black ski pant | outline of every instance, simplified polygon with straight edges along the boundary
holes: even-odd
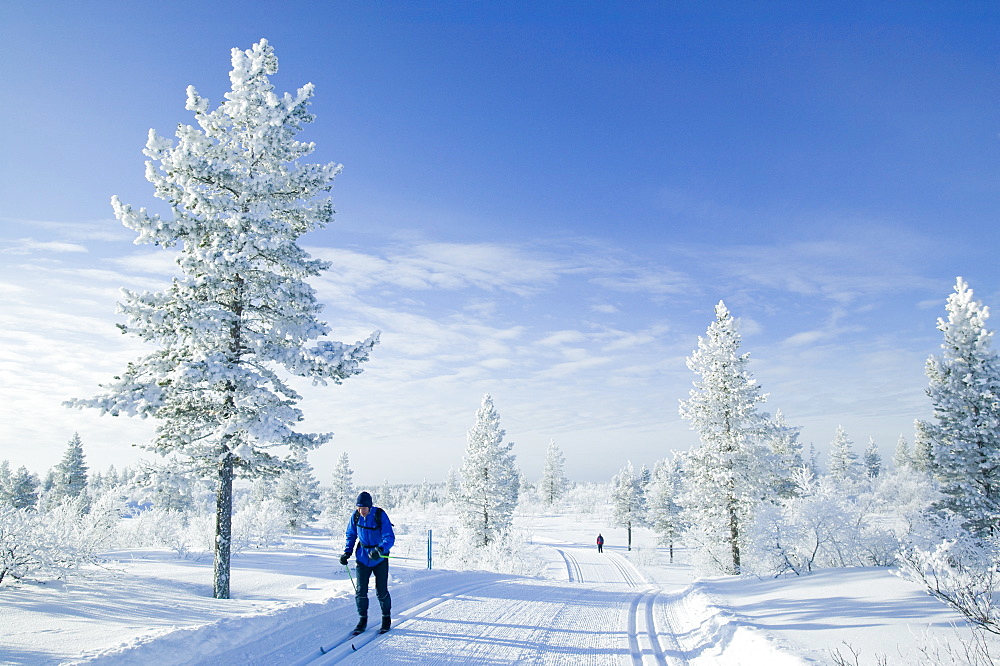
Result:
[[[370,577],[374,573],[375,579],[376,595],[380,605],[383,616],[389,616],[391,609],[391,599],[388,589],[388,560],[384,559],[372,568],[359,562],[355,563],[358,576],[356,598],[356,604],[359,616],[367,618],[369,605],[368,590]]]

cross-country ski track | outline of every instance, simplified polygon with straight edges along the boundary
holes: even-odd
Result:
[[[704,650],[704,617],[692,616],[688,597],[692,589],[669,593],[647,582],[633,564],[617,552],[575,547],[552,547],[565,564],[567,581],[540,579],[479,572],[428,572],[393,590],[393,628],[388,634],[378,635],[377,603],[373,602],[370,628],[358,637],[350,637],[345,629],[322,634],[317,617],[302,625],[262,639],[240,647],[241,664],[289,663],[298,666],[330,664],[649,664],[687,665],[690,655]],[[313,641],[315,648],[303,655],[304,641]],[[725,637],[723,632],[714,632],[713,640]],[[218,663],[229,663],[224,656]],[[698,663],[715,663],[710,659]]]
[[[422,598],[421,584],[394,597],[395,613],[393,630],[380,637],[373,628],[358,636],[333,639],[295,664],[406,664],[429,663],[480,664],[566,663],[581,664],[688,664],[676,647],[661,591],[648,583],[628,560],[614,552],[597,553],[595,549],[557,548],[567,565],[568,582],[485,574],[461,575],[462,584],[443,594]],[[258,655],[250,663],[271,663],[282,654]],[[665,652],[660,645],[664,643],[671,647]],[[432,587],[440,591],[440,581]]]

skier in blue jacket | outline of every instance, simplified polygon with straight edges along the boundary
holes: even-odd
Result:
[[[352,553],[356,555],[356,568],[358,575],[356,595],[356,604],[360,619],[352,634],[357,635],[366,629],[369,603],[368,587],[371,574],[375,575],[376,594],[382,611],[382,622],[379,633],[386,633],[390,627],[391,598],[388,589],[388,552],[394,544],[395,537],[391,522],[382,508],[374,507],[371,495],[367,492],[361,492],[357,499],[357,509],[347,523],[345,552],[340,558],[340,563],[346,566]],[[355,545],[357,540],[358,546],[355,552]]]

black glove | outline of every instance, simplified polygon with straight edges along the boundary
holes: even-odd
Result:
[[[340,557],[340,563],[345,566],[349,563],[348,562],[350,556],[350,552],[344,552]]]
[[[382,559],[383,552],[380,546],[375,546],[368,551],[369,557],[373,560],[378,560]]]

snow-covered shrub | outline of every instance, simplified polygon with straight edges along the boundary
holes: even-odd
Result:
[[[328,530],[331,536],[336,539],[342,539],[345,533],[348,520],[351,518],[352,512],[347,512],[343,508],[327,506],[321,513],[318,519],[318,525],[322,528]]]
[[[48,562],[51,545],[49,536],[41,525],[41,519],[38,514],[8,507],[0,507],[0,585],[11,580],[28,577],[44,568]]]
[[[263,548],[280,543],[282,535],[286,533],[289,521],[288,513],[284,506],[279,500],[272,499],[259,502],[247,502],[233,517],[233,524],[232,528],[233,540],[232,546],[235,553],[246,548]]]
[[[916,666],[953,666],[958,663],[967,666],[1000,666],[1000,646],[995,636],[974,625],[968,638],[958,636],[957,632],[954,640],[931,636],[926,632],[918,636],[917,647],[919,654]]]
[[[525,484],[521,486],[518,495],[518,503],[514,513],[521,516],[537,516],[543,513],[559,511],[557,504],[547,505],[539,486]]]
[[[435,557],[437,567],[461,570],[483,570],[499,573],[532,576],[541,576],[545,569],[545,563],[534,554],[533,550],[525,546],[530,536],[527,532],[510,528],[498,534],[496,539],[485,545],[477,545],[466,529],[453,527],[445,530]]]
[[[909,468],[903,468],[883,473],[873,484],[874,495],[882,506],[883,519],[889,522],[893,531],[900,536],[910,535],[924,528],[928,508],[940,498],[936,485],[928,474]]]
[[[900,574],[923,585],[931,595],[941,600],[962,614],[973,624],[995,634],[1000,634],[1000,608],[997,594],[1000,590],[1000,544],[994,541],[982,541],[964,530],[955,537],[945,539],[933,548],[909,547],[900,554]]]
[[[565,505],[571,512],[582,514],[604,514],[610,510],[609,501],[611,494],[611,487],[610,482],[596,483],[577,483],[568,490],[565,496]]]
[[[122,546],[130,548],[168,548],[174,551],[179,558],[187,558],[192,554],[212,551],[214,537],[213,516],[206,513],[187,513],[171,509],[155,507],[150,509],[136,512],[129,518],[122,521],[120,528]]]
[[[653,567],[662,565],[660,555],[656,547],[651,547],[635,546],[632,553],[631,560],[640,566],[647,567]]]
[[[779,504],[765,504],[757,512],[749,531],[748,548],[748,569],[759,575],[778,575],[785,573],[806,574],[817,568],[856,566],[887,566],[893,564],[900,546],[900,535],[879,517],[883,506],[872,493],[851,494],[846,492],[844,484],[828,476],[816,478],[806,469],[796,476],[799,495],[783,499]]]
[[[50,511],[38,513],[8,508],[0,508],[0,580],[30,578],[39,580],[64,578],[79,569],[82,565],[100,562],[100,551],[112,544],[116,530],[104,511],[95,515],[77,513],[75,507],[66,504],[56,506]]]
[[[215,547],[216,537],[215,533],[216,527],[216,515],[206,512],[196,514],[188,517],[185,535],[186,543],[190,544],[189,551],[197,553],[212,553]]]
[[[97,495],[91,500],[89,513],[80,515],[78,521],[79,541],[87,544],[89,549],[94,552],[109,550],[120,546],[120,525],[122,516],[125,511],[125,501],[118,493],[108,492]]]

